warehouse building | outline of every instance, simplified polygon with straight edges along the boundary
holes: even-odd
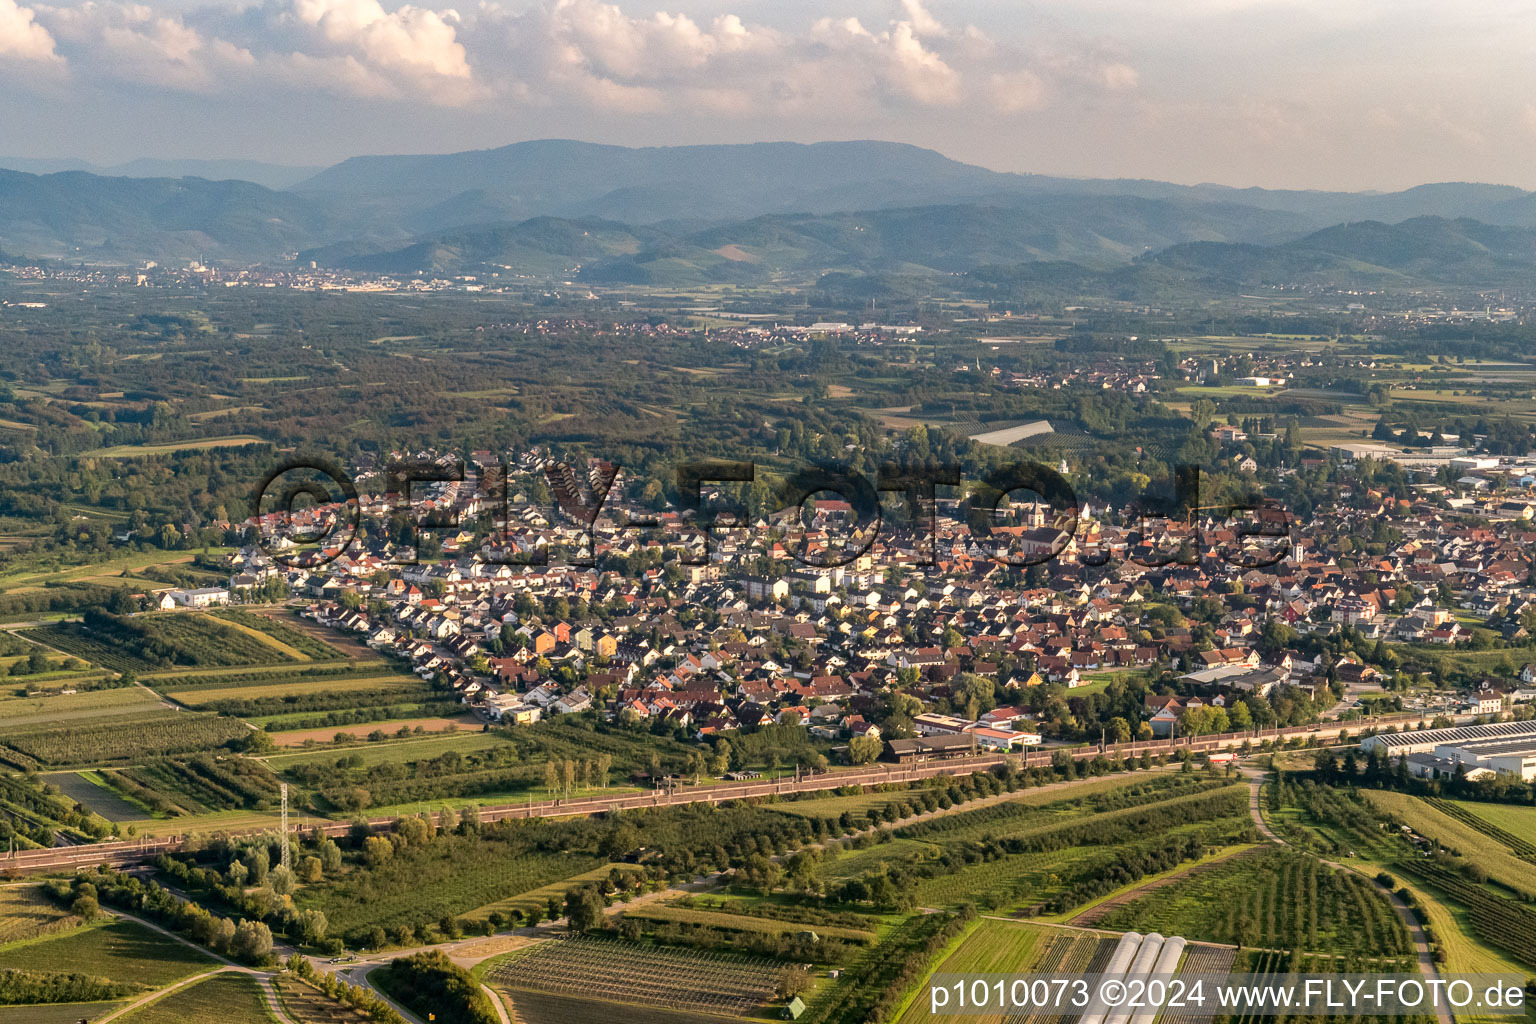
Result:
[[[1517,776],[1526,782],[1536,779],[1536,722],[1511,722],[1395,734],[1383,734],[1366,738],[1361,745],[1366,751],[1381,749],[1392,759],[1407,755],[1410,769],[1417,776],[1434,778],[1454,775],[1459,767],[1471,778],[1486,777],[1492,774],[1507,774]]]

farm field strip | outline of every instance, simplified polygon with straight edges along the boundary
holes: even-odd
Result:
[[[560,880],[493,903],[476,908],[459,916],[468,921],[484,921],[495,911],[509,912],[513,910],[526,911],[534,907],[544,908],[550,899],[562,901],[569,890],[586,882],[597,882],[608,877],[611,870],[616,867],[625,872],[635,872],[641,870],[634,865],[609,862],[580,873],[568,876]]]
[[[134,1011],[120,1019],[125,1024],[228,1024],[233,1021],[242,1024],[276,1024],[264,995],[254,979],[247,974],[219,973],[205,980],[198,981]]]
[[[730,931],[742,931],[773,935],[803,932],[811,929],[819,936],[872,945],[878,937],[874,931],[828,925],[814,925],[754,916],[672,906],[667,904],[652,904],[624,911],[624,916],[642,920],[703,926]]]
[[[122,822],[138,820],[146,814],[142,808],[125,799],[104,780],[99,784],[93,777],[96,773],[82,772],[51,773],[41,776],[44,780],[57,786],[64,795],[111,822]]]
[[[1450,807],[1455,807],[1465,814],[1473,815],[1484,822],[1524,843],[1536,848],[1536,808],[1530,807],[1467,801],[1446,800],[1437,802],[1436,806],[1446,810]]]
[[[83,921],[57,906],[36,887],[0,888],[0,947],[49,935],[70,931],[80,926]]]
[[[275,769],[318,761],[332,764],[337,758],[355,755],[361,757],[365,767],[390,762],[404,762],[435,757],[451,749],[462,753],[491,748],[509,741],[495,733],[459,733],[395,742],[365,744],[360,746],[319,751],[306,750],[268,755],[262,759]]]
[[[155,988],[166,985],[214,965],[215,961],[203,954],[131,921],[113,920],[107,923],[78,929],[62,936],[0,949],[0,969],[55,971],[61,965],[90,965],[90,972],[116,981]]]
[[[485,978],[514,991],[523,990],[590,996],[695,1010],[745,1014],[771,1002],[780,966],[775,961],[690,950],[679,950],[594,939],[566,939],[543,943],[514,952],[493,963]]]
[[[241,621],[218,615],[221,622],[233,629],[269,647],[282,656],[297,662],[308,662],[312,660],[309,655],[290,646],[271,634],[259,630]]]
[[[905,790],[883,792],[879,791],[841,796],[827,796],[810,799],[783,801],[772,805],[772,809],[785,813],[813,817],[833,816],[848,811],[856,814],[894,802],[902,801],[910,803],[913,793]],[[1004,802],[1010,805],[1040,806],[1053,803],[1076,800],[1147,781],[1146,776],[1133,773],[1108,776],[1102,779],[1075,784],[1069,791],[1022,789]]]
[[[67,694],[0,699],[0,727],[96,717],[158,707],[160,702],[154,695],[140,688],[129,686],[103,689]]]
[[[1519,889],[1527,885],[1533,868],[1482,832],[1412,796],[1384,790],[1366,790],[1361,793],[1383,816],[1407,825],[1420,834],[1439,841],[1444,846],[1458,848],[1466,858],[1484,870],[1488,877],[1512,888]]]
[[[323,679],[313,681],[245,686],[217,689],[167,690],[166,696],[188,706],[199,707],[221,700],[252,700],[270,697],[301,696],[308,693],[323,692],[328,693],[387,688],[397,685],[403,692],[420,686],[420,681],[412,677],[395,675],[358,678],[348,677],[333,680]]]
[[[388,719],[365,723],[288,731],[278,731],[268,733],[278,747],[300,747],[307,741],[330,742],[335,736],[344,734],[360,740],[375,731],[381,731],[387,734],[395,733],[402,729],[412,730],[420,728],[429,733],[440,733],[452,731],[479,730],[484,723],[470,714],[464,714],[452,718],[438,717],[407,719]]]

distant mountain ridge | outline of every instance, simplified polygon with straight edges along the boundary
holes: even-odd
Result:
[[[79,159],[48,159],[0,157],[0,168],[41,175],[69,171],[81,171],[104,177],[159,178],[199,177],[211,180],[236,180],[247,181],[274,190],[285,189],[312,176],[322,168],[313,166],[289,166],[258,161],[229,159],[160,159],[142,158],[120,164],[107,166],[95,165]]]
[[[12,253],[86,259],[130,261],[147,258],[185,257],[236,261],[264,258],[299,248],[326,234],[330,218],[322,208],[297,195],[269,190],[248,182],[197,179],[102,177],[80,172],[65,172],[41,176],[0,170],[0,249]]]
[[[1536,195],[1510,186],[1452,183],[1429,184],[1394,193],[1351,193],[1176,184],[1135,179],[1079,179],[992,171],[914,146],[876,141],[789,143],[632,148],[564,140],[538,140],[486,150],[428,156],[369,156],[348,159],[293,187],[305,196],[338,198],[387,216],[416,234],[473,223],[522,220],[538,216],[593,217],[642,224],[674,219],[739,220],[772,213],[831,213],[980,201],[1004,205],[1047,193],[1068,196],[1109,196],[1246,206],[1298,215],[1309,228],[1365,219],[1396,221],[1416,216],[1471,217],[1489,222],[1536,226]]]
[[[1335,225],[1296,240],[1269,247],[1223,243],[1178,244],[1147,258],[1164,269],[1196,274],[1207,280],[1239,284],[1314,281],[1377,286],[1434,283],[1494,287],[1510,284],[1527,284],[1536,270],[1536,229],[1490,225],[1467,218],[1415,217],[1396,224],[1368,221]]]
[[[277,191],[244,180],[0,171],[0,250],[32,256],[112,262],[145,259],[210,259],[241,263],[277,260],[296,252],[322,266],[407,274],[448,274],[477,269],[597,281],[667,284],[814,278],[828,272],[892,275],[954,274],[1043,262],[1144,279],[1154,263],[1162,277],[1240,280],[1277,273],[1357,273],[1385,280],[1473,280],[1479,273],[1506,274],[1522,263],[1522,230],[1536,227],[1536,194],[1506,186],[1443,182],[1387,194],[1270,190],[1136,180],[1071,179],[991,171],[914,146],[868,141],[634,148],[545,139],[461,154],[353,157]],[[1427,223],[1393,232],[1361,228],[1366,223],[1400,225],[1428,218],[1460,226],[1433,228]],[[215,173],[223,163],[210,160],[198,168]],[[124,165],[152,172],[158,163]]]

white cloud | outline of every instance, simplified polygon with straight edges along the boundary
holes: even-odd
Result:
[[[1047,101],[1045,85],[1038,75],[1028,69],[1019,71],[993,74],[989,79],[988,86],[993,106],[1000,113],[1013,114],[1042,109]]]
[[[15,0],[0,0],[0,61],[13,60],[32,62],[57,62],[54,37],[36,21],[34,11],[29,8],[20,6]]]
[[[912,27],[913,32],[920,36],[942,36],[946,34],[944,27],[924,8],[920,0],[901,0],[901,6],[907,21]]]
[[[350,53],[381,70],[405,72],[409,74],[464,79],[472,77],[463,49],[456,37],[455,23],[459,20],[456,11],[437,12],[408,5],[387,13],[376,0],[293,0],[291,16],[320,34],[326,42],[345,53]]]
[[[384,6],[391,0],[256,0],[256,7],[226,0],[182,13],[163,13],[130,0],[90,0],[66,6],[17,7],[18,0],[0,0],[0,51],[66,62],[82,80],[214,94],[271,87],[447,106],[575,106],[616,113],[845,117],[891,110],[950,109],[972,104],[980,111],[1011,115],[1033,112],[1074,91],[1116,92],[1135,86],[1137,73],[1121,55],[1108,60],[1081,53],[1067,61],[998,43],[973,25],[946,27],[918,0],[892,0],[888,21],[868,24],[851,15],[829,15],[798,27],[756,25],[731,12],[705,18],[664,10],[640,13],[628,6],[643,0],[536,0],[537,6],[514,11],[488,0],[471,7]]]

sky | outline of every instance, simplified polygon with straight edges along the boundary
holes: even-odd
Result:
[[[379,0],[148,0],[0,0],[0,154],[9,157],[76,157],[107,165],[141,157],[247,159],[320,166],[354,155],[482,149],[540,137],[633,145],[871,138],[911,143],[1001,171],[1302,188],[1390,190],[1432,181],[1480,181],[1536,187],[1536,4],[1507,0],[699,0],[468,0],[440,6]]]

